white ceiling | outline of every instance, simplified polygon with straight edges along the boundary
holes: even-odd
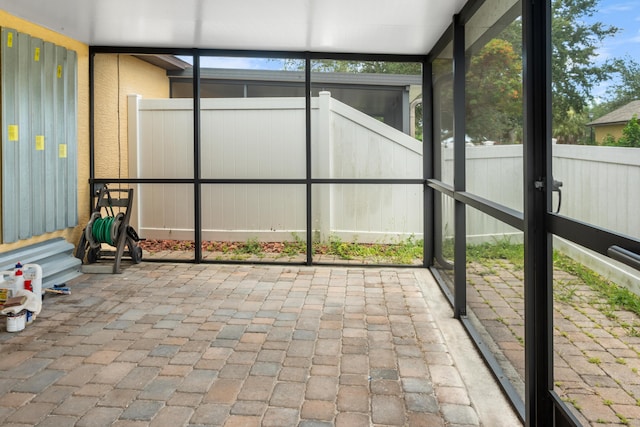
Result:
[[[427,54],[452,21],[452,17],[468,0],[44,0],[0,0],[0,9],[90,45],[154,47],[210,48],[229,49],[400,54]]]

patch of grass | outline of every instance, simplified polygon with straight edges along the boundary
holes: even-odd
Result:
[[[255,238],[249,238],[245,243],[238,246],[235,250],[235,254],[248,254],[259,255],[263,253],[263,248],[259,241]]]
[[[640,331],[637,327],[638,325],[634,323],[633,325],[629,325],[629,327],[627,328],[625,328],[630,336],[633,337],[640,337]]]
[[[556,300],[567,303],[573,300],[578,289],[578,284],[574,281],[556,280],[554,283],[554,296]]]
[[[600,365],[601,361],[598,357],[590,357],[588,360],[589,363]]]
[[[321,253],[336,256],[344,260],[359,259],[371,259],[379,262],[384,261],[399,264],[410,264],[417,260],[422,259],[423,249],[423,240],[416,240],[412,237],[393,243],[386,244],[380,243],[360,243],[355,240],[352,242],[345,242],[337,236],[331,235],[326,243],[322,243],[318,242],[314,244],[314,253]]]
[[[601,276],[565,255],[554,251],[554,265],[566,272],[575,276],[597,293],[600,298],[600,302],[608,304],[610,311],[621,310],[625,310],[640,315],[640,297],[627,289],[619,286],[605,279]]]
[[[386,251],[387,256],[389,256],[392,261],[398,264],[411,264],[414,260],[423,258],[424,243],[423,239],[415,240],[413,236],[412,236],[398,243],[387,246]]]
[[[563,401],[572,405],[578,410],[581,410],[581,406],[578,404],[576,399],[571,398],[567,397],[563,397],[562,399]]]
[[[624,415],[617,413],[616,412],[616,416],[620,419],[621,423],[625,425],[629,425],[629,421],[628,420]]]
[[[467,245],[467,250],[466,252],[468,261],[475,261],[484,265],[488,262],[493,266],[496,260],[503,260],[512,265],[514,270],[522,270],[524,267],[524,245],[513,243],[507,238],[501,239],[497,239],[492,242],[487,242],[475,245]]]
[[[296,233],[292,233],[293,241],[287,241],[283,242],[283,247],[282,252],[284,255],[293,256],[300,254],[306,254],[306,242],[302,241],[302,240]]]
[[[351,243],[343,242],[339,237],[335,236],[330,236],[329,238],[327,254],[335,255],[342,259],[347,260],[353,259],[360,251],[357,246],[355,242]]]

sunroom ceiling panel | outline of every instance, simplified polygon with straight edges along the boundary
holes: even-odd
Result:
[[[453,15],[460,11],[466,0],[261,0],[0,0],[0,9],[78,40],[90,45],[235,49],[410,54],[423,54],[428,52],[451,22]]]

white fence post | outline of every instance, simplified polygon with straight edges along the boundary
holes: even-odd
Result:
[[[317,156],[317,171],[313,174],[317,177],[326,178],[333,178],[332,162],[333,150],[333,133],[331,121],[331,94],[327,91],[321,91],[319,94],[318,107],[318,141],[316,141],[318,149],[316,152]],[[314,192],[317,196],[315,206],[315,213],[317,230],[319,234],[320,241],[327,241],[332,231],[333,221],[333,207],[332,198],[333,190],[331,184],[323,184],[318,188],[314,188]]]
[[[139,102],[142,98],[141,95],[131,94],[128,97],[128,154],[128,176],[131,178],[137,178],[139,169],[139,154],[138,150],[140,134],[139,127]],[[130,219],[130,223],[135,229],[139,229],[140,219],[140,209],[138,209],[139,203],[135,203],[136,199],[140,196],[139,191],[139,185],[134,186],[134,202]]]

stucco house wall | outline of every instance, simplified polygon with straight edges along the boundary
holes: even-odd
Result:
[[[94,57],[94,73],[95,113],[94,117],[95,167],[96,178],[128,178],[128,142],[127,133],[128,127],[127,102],[127,96],[131,94],[138,94],[146,98],[169,98],[170,90],[169,80],[165,70],[130,55],[116,54],[99,54]]]
[[[640,100],[631,101],[631,102],[587,124],[588,126],[592,126],[594,131],[595,141],[598,144],[602,144],[604,139],[608,134],[618,139],[622,136],[622,130],[634,116],[640,117]]]
[[[82,43],[40,26],[31,23],[0,10],[0,26],[7,27],[54,44],[73,50],[77,53],[77,67],[78,97],[77,101],[78,127],[77,131],[78,161],[78,185],[77,183],[79,206],[78,205],[79,227],[62,230],[7,244],[0,243],[0,253],[57,237],[62,237],[71,242],[76,242],[84,225],[88,222],[89,217],[86,206],[89,195],[89,187],[88,183],[89,173],[89,85],[88,81],[89,75],[88,69],[89,65],[89,47]]]
[[[621,123],[617,124],[613,124],[597,126],[594,126],[595,142],[601,146],[606,136],[610,135],[618,139],[622,136],[622,129],[625,127],[626,123]]]

